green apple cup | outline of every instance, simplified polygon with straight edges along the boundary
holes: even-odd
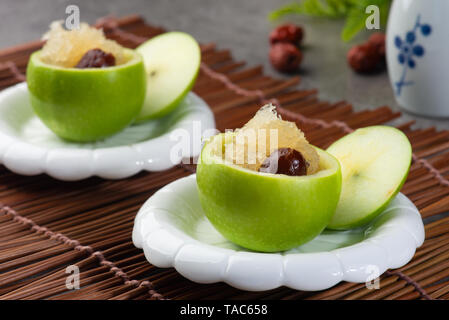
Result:
[[[407,178],[412,158],[412,148],[406,135],[398,129],[387,126],[373,126],[359,129],[352,133],[340,139],[330,146],[327,151],[339,160],[342,173],[342,190],[340,199],[336,212],[328,226],[331,229],[343,230],[362,226],[368,223],[384,210],[399,191]]]
[[[50,65],[42,62],[39,58],[40,51],[33,53],[30,59],[27,70],[27,81],[31,99],[31,104],[35,112],[48,128],[61,137],[68,140],[82,142],[88,142],[104,138],[116,133],[132,123],[142,109],[146,91],[146,78],[144,66],[141,56],[135,51],[128,49],[124,49],[127,60],[125,64],[104,68],[90,68],[86,69],[66,68]]]
[[[335,211],[340,194],[341,186],[341,176],[339,163],[334,157],[322,150],[316,149],[320,157],[320,171],[312,175],[306,176],[292,176],[255,172],[226,162],[221,156],[217,156],[212,150],[222,148],[224,140],[230,138],[232,133],[215,135],[204,147],[199,160],[197,171],[197,182],[200,202],[207,217],[217,230],[227,239],[241,246],[255,251],[272,252],[288,250],[309,241],[315,237],[327,226]]]

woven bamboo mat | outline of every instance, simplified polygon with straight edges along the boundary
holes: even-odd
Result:
[[[437,131],[433,128],[415,130],[411,128],[413,121],[397,126],[409,136],[414,149],[414,157],[409,176],[402,190],[419,208],[423,218],[434,217],[433,222],[426,224],[426,240],[411,262],[400,269],[387,272],[382,276],[379,290],[367,290],[363,284],[343,283],[322,292],[304,292],[283,288],[257,293],[240,291],[225,284],[199,285],[186,280],[173,269],[158,269],[147,262],[141,250],[136,249],[131,242],[131,233],[135,214],[144,201],[162,186],[194,171],[193,166],[179,166],[164,172],[139,174],[131,178],[118,181],[107,181],[97,178],[71,183],[60,182],[46,176],[25,177],[16,175],[0,166],[0,284],[0,299],[279,299],[449,299],[449,218],[441,214],[449,210],[449,131]],[[383,123],[399,118],[401,114],[385,107],[355,113],[348,102],[329,103],[318,99],[316,90],[298,90],[299,77],[281,80],[264,75],[261,66],[247,67],[244,62],[234,61],[229,50],[217,49],[214,44],[202,45],[203,60],[199,77],[194,90],[209,103],[215,114],[217,125],[220,130],[242,126],[264,102],[271,101],[277,103],[284,118],[296,121],[312,144],[325,148],[331,143],[356,128]],[[109,37],[129,47],[133,47],[165,30],[147,25],[138,15],[119,18],[108,17],[97,21]],[[0,51],[0,90],[26,79],[24,75],[29,54],[41,47],[42,43],[38,41]],[[70,264],[80,267],[81,290],[67,290],[65,270]]]

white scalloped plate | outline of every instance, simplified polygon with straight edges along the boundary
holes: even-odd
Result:
[[[402,194],[398,194],[385,211],[368,226],[348,231],[325,231],[310,242],[287,252],[277,253],[262,253],[252,252],[237,246],[223,238],[213,227],[204,215],[197,193],[196,176],[192,175],[173,182],[161,189],[148,199],[137,214],[133,231],[133,241],[136,246],[143,249],[147,260],[154,265],[162,268],[173,267],[186,278],[199,283],[213,283],[222,281],[242,290],[260,291],[285,286],[299,290],[313,291],[326,289],[335,285],[341,281],[364,283],[391,268],[399,268],[411,260],[416,250],[424,241],[424,226],[419,212],[410,200]]]
[[[16,173],[26,175],[34,175],[45,173],[57,179],[70,181],[83,179],[93,176],[99,176],[106,179],[119,179],[131,176],[143,170],[152,171],[162,171],[179,164],[183,157],[197,157],[201,149],[201,136],[207,130],[215,128],[214,116],[206,103],[194,93],[190,93],[176,110],[166,117],[141,124],[128,127],[119,133],[107,139],[93,143],[72,143],[59,138],[47,128],[33,112],[30,104],[28,91],[26,83],[21,83],[0,92],[0,164],[4,164],[7,168]],[[186,146],[178,157],[170,155],[171,148],[180,144],[179,133],[186,133],[191,137],[190,141],[185,140]]]

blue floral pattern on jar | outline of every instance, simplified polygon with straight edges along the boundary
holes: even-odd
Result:
[[[416,64],[417,58],[423,57],[425,53],[425,49],[421,44],[417,43],[417,39],[420,34],[425,37],[429,36],[432,31],[432,27],[428,24],[422,24],[420,21],[420,15],[418,15],[414,26],[412,30],[406,32],[405,37],[396,36],[394,40],[394,44],[399,51],[397,58],[399,63],[403,65],[403,69],[400,80],[395,83],[396,87],[396,95],[400,95],[403,86],[413,85],[413,81],[406,81],[407,70],[416,68],[417,62]]]

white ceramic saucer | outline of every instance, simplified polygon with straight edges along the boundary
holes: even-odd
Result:
[[[311,291],[327,289],[342,281],[363,283],[371,280],[391,268],[399,268],[411,260],[416,250],[424,241],[424,226],[418,210],[406,196],[399,194],[379,217],[366,227],[347,231],[325,231],[309,243],[286,252],[269,254],[253,252],[237,246],[223,238],[214,228],[206,218],[199,202],[195,174],[173,182],[156,192],[142,207],[137,214],[133,231],[133,241],[136,246],[143,249],[146,257],[150,263],[162,268],[173,267],[186,278],[199,283],[211,283],[223,281],[239,289],[255,291],[269,290],[283,285],[294,289]]]
[[[26,83],[21,83],[0,92],[0,164],[4,164],[7,168],[16,173],[26,175],[34,175],[44,173],[61,180],[78,180],[94,176],[99,176],[106,179],[117,179],[129,177],[143,170],[152,171],[162,171],[179,164],[183,157],[194,157],[199,155],[201,148],[201,136],[207,130],[215,128],[214,116],[205,102],[194,93],[190,93],[177,109],[166,117],[137,125],[132,125],[121,132],[107,139],[93,143],[72,143],[59,138],[46,127],[34,113],[29,102],[29,95]],[[179,156],[170,155],[172,148],[181,144],[181,134],[189,136],[191,141],[184,140],[185,147]]]

